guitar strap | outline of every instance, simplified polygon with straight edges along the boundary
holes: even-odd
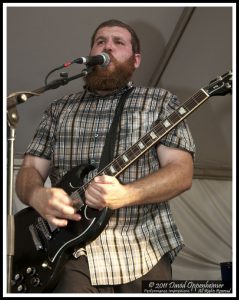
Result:
[[[118,125],[122,114],[123,108],[127,98],[131,92],[134,88],[135,87],[131,87],[124,93],[123,94],[119,100],[119,101],[116,108],[114,117],[109,130],[106,137],[104,147],[102,151],[102,153],[98,170],[100,171],[108,164],[113,160],[114,156],[114,152]]]
[[[105,143],[103,148],[99,165],[98,169],[98,173],[99,172],[105,167],[113,160],[114,154],[115,145],[117,133],[117,130],[120,118],[121,117],[125,102],[126,102],[127,98],[131,92],[134,88],[135,87],[130,87],[127,91],[123,93],[116,107],[114,116],[109,130],[106,136]],[[73,257],[77,258],[81,255],[85,255],[87,256],[85,248],[85,244],[82,244],[80,248],[76,246],[73,252]],[[113,212],[112,210],[108,209],[107,212],[107,216],[110,216]]]

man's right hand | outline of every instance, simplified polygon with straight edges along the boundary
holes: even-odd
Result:
[[[79,221],[81,218],[80,214],[75,213],[75,210],[73,206],[73,202],[64,190],[59,188],[54,188],[38,187],[33,190],[29,204],[31,206],[46,220],[54,225],[59,227],[63,227],[67,225],[69,220]]]
[[[60,188],[50,188],[44,187],[44,183],[46,180],[49,172],[50,166],[50,161],[44,158],[39,157],[30,155],[26,155],[23,161],[22,166],[19,171],[16,178],[16,191],[19,198],[24,204],[32,206],[40,215],[50,223],[56,226],[62,227],[67,225],[68,220],[72,220],[77,221],[81,219],[80,215],[75,213],[75,210],[73,206],[73,202],[64,190]]]

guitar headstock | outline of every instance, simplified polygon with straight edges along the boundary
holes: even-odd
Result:
[[[229,93],[231,93],[232,89],[232,71],[230,71],[222,75],[211,81],[210,80],[210,84],[206,87],[203,89],[211,96],[223,96]]]

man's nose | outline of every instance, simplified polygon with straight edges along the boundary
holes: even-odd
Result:
[[[113,45],[112,40],[111,42],[110,40],[106,42],[105,45],[104,50],[111,52],[113,49]]]

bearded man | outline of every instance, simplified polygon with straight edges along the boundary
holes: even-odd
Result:
[[[85,175],[84,182],[91,182],[84,187],[84,205],[100,212],[107,208],[111,210],[112,214],[104,228],[93,240],[89,238],[75,247],[61,274],[60,278],[52,292],[57,293],[141,293],[143,282],[149,280],[168,280],[172,279],[171,264],[183,245],[183,240],[171,213],[168,201],[191,187],[193,171],[193,157],[195,146],[187,124],[183,121],[156,143],[149,147],[159,134],[151,127],[159,120],[163,120],[179,106],[176,96],[163,88],[135,87],[132,82],[133,73],[140,65],[141,53],[139,40],[135,32],[129,25],[117,20],[109,20],[99,25],[92,36],[90,56],[108,53],[111,62],[105,67],[95,65],[85,78],[85,86],[84,91],[64,97],[53,102],[44,114],[34,137],[26,151],[22,166],[17,177],[16,190],[19,197],[24,203],[33,207],[45,220],[58,228],[64,228],[71,222],[76,222],[80,229],[90,217],[82,210],[75,210],[75,199],[62,188],[57,185],[61,178],[72,169],[80,165],[89,164],[95,168]],[[115,148],[111,149],[116,157],[124,153],[118,163],[110,167],[111,174],[97,174],[106,137],[118,106],[124,98],[124,104],[115,136],[110,137],[116,139]],[[49,175],[52,185],[51,189],[44,187],[44,183]],[[125,170],[119,176],[115,176],[120,168]],[[141,139],[149,132],[147,139]]]

